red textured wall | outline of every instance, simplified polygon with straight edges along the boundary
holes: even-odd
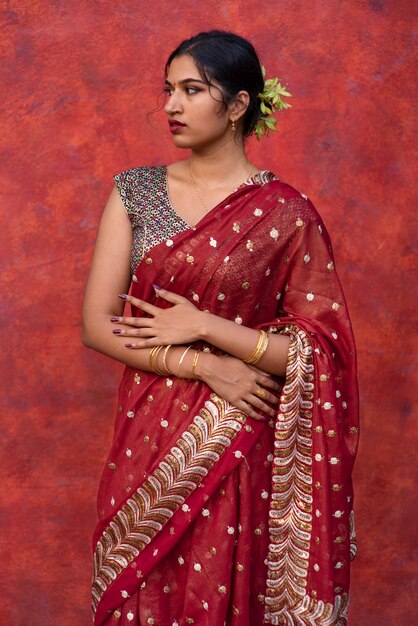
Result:
[[[120,367],[80,346],[80,306],[98,219],[112,184],[112,174],[138,164],[167,162],[179,156],[171,146],[162,113],[147,121],[147,114],[155,105],[165,57],[181,39],[203,29],[218,27],[237,31],[253,41],[269,71],[281,75],[294,95],[292,110],[283,116],[280,135],[249,148],[257,164],[271,169],[310,196],[328,224],[351,311],[358,344],[362,409],[362,440],[355,474],[359,556],[354,565],[350,626],[410,626],[418,620],[415,487],[417,480],[416,445],[418,437],[412,411],[415,348],[411,334],[416,305],[413,290],[413,228],[416,215],[413,125],[418,97],[412,65],[418,27],[414,0],[322,0],[218,1],[80,0],[11,0],[2,3],[0,128],[2,196],[0,246],[1,280],[0,329],[1,333],[0,376],[2,390],[0,483],[2,491],[0,547],[2,553],[0,623],[9,626],[80,626],[89,625],[90,537],[95,521],[95,491],[110,439]]]

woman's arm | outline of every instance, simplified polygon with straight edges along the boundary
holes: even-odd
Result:
[[[234,322],[206,312],[204,312],[202,318],[202,323],[199,334],[203,340],[244,361],[249,358],[257,344],[259,335],[259,331],[237,324]],[[270,334],[267,348],[263,355],[257,363],[257,367],[264,371],[281,376],[285,376],[288,356],[289,344],[290,340],[288,336]]]
[[[83,325],[82,340],[86,346],[130,366],[143,370],[150,371],[149,355],[151,350],[147,348],[134,351],[127,350],[113,333],[111,319],[123,314],[125,303],[117,295],[129,291],[130,281],[130,263],[132,240],[132,227],[117,189],[113,188],[105,208],[100,223],[90,272],[86,288],[83,306],[82,321]],[[184,350],[179,347],[175,349],[179,359]]]
[[[132,317],[120,317],[117,323],[122,323],[126,325],[119,336],[123,338],[136,338],[136,340],[126,344],[130,348],[140,348],[171,344],[183,344],[202,340],[243,361],[249,358],[258,343],[259,331],[245,326],[239,325],[234,322],[198,309],[187,299],[172,292],[155,287],[158,296],[173,304],[173,307],[163,309],[127,295],[127,300],[151,316],[146,318]],[[270,334],[267,348],[263,355],[257,363],[257,367],[266,372],[281,376],[285,375],[290,340],[287,336]],[[208,358],[202,354],[202,361]]]
[[[145,354],[149,350],[141,350],[136,354],[125,354],[128,352],[110,331],[111,327],[111,318],[123,314],[124,302],[117,298],[117,294],[129,290],[130,280],[130,259],[132,240],[132,227],[116,188],[113,188],[103,213],[100,223],[90,271],[85,293],[82,316],[82,341],[86,346],[102,353],[126,364],[140,367],[145,364]]]

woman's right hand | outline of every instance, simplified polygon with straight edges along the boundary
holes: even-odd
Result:
[[[228,355],[218,356],[201,352],[196,372],[197,377],[208,385],[215,393],[253,419],[267,421],[267,416],[275,417],[279,400],[278,394],[281,390],[281,386],[267,373],[261,371],[253,366],[249,366],[239,359]]]

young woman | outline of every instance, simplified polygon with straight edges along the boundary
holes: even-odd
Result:
[[[85,298],[83,315],[85,344],[127,365],[121,384],[113,444],[101,480],[98,501],[99,519],[94,538],[93,610],[95,624],[182,626],[255,626],[263,623],[345,625],[348,605],[350,539],[353,535],[351,472],[357,445],[357,397],[354,344],[345,302],[335,270],[330,241],[321,219],[307,197],[247,160],[244,141],[259,121],[264,79],[256,53],[249,42],[233,34],[214,31],[186,40],[170,55],[166,67],[166,114],[174,145],[191,151],[189,158],[164,167],[139,167],[119,174],[102,217]],[[126,302],[132,306],[132,316],[123,315]]]

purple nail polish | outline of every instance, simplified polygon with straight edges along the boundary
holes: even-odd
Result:
[[[127,343],[126,342],[125,347],[130,348],[134,347],[133,346],[133,344],[131,343]]]
[[[119,335],[123,332],[119,329],[114,329],[112,330],[113,334]]]
[[[111,322],[119,322],[119,317],[112,317],[111,320]]]
[[[119,294],[118,297],[123,300],[127,300],[128,296],[125,294]]]
[[[160,290],[161,288],[159,285],[155,284],[153,284],[154,291],[155,290]]]

